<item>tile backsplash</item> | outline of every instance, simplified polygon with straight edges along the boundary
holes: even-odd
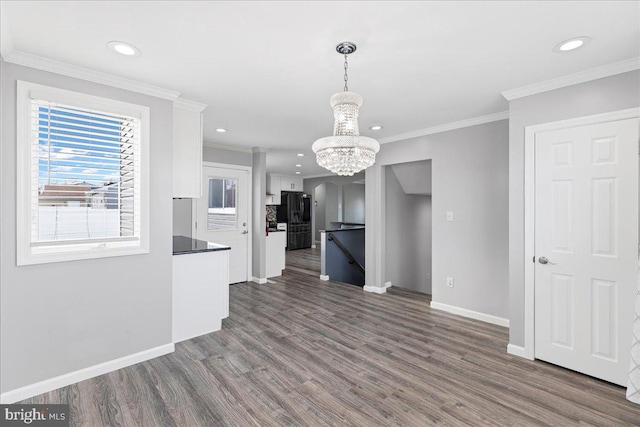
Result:
[[[276,222],[277,220],[277,210],[276,212],[277,207],[272,205],[268,205],[267,207],[266,205],[266,212],[267,220],[270,222]]]

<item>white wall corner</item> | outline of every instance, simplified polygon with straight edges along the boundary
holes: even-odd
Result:
[[[392,282],[388,281],[390,282],[386,282],[384,285],[385,288],[389,288],[392,287]]]
[[[0,404],[8,404],[16,402],[51,391],[92,378],[120,369],[130,366],[158,357],[174,352],[175,346],[171,343],[126,356],[66,374],[9,391],[1,394],[0,399]]]
[[[259,284],[266,284],[268,283],[267,278],[262,278],[252,277],[252,281]]]
[[[636,57],[625,60],[563,76],[513,89],[502,92],[503,97],[509,101],[520,98],[573,85],[611,76],[640,69],[640,57]]]
[[[320,275],[319,278],[320,280],[325,281],[329,281],[330,279],[328,275]]]
[[[483,313],[458,307],[440,303],[439,302],[431,301],[430,306],[434,309],[444,311],[453,314],[477,320],[496,325],[505,327],[509,327],[509,319],[499,317]]]
[[[515,345],[510,343],[507,347],[507,353],[516,356],[528,359],[529,360],[534,360],[534,358],[527,355],[524,347]]]
[[[383,294],[386,293],[386,287],[369,286],[365,285],[363,288],[363,290],[367,292],[379,294]]]

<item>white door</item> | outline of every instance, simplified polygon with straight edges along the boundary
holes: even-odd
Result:
[[[230,267],[229,275],[230,283],[244,282],[248,280],[249,238],[249,229],[248,224],[250,196],[249,187],[249,174],[248,170],[208,166],[204,165],[203,170],[203,196],[196,203],[196,238],[203,240],[226,245],[231,247],[229,259]]]
[[[566,129],[537,133],[535,139],[535,357],[574,370],[621,385],[626,384],[629,363],[638,250],[638,119],[628,119]]]

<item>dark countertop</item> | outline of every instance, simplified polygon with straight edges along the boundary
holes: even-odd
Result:
[[[322,231],[327,232],[338,232],[342,231],[359,230],[365,229],[365,226],[349,226],[351,227],[339,228],[341,229],[327,230],[320,230],[322,233]]]
[[[286,232],[286,230],[280,230],[273,228],[274,229],[270,228],[268,230],[269,233],[276,232]]]
[[[196,253],[216,251],[228,250],[232,249],[230,247],[196,239],[190,238],[183,236],[173,236],[173,255],[178,255]]]

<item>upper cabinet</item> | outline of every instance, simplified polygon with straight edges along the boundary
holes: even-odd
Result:
[[[281,185],[280,187],[281,191],[296,191],[303,192],[303,178],[286,177],[282,176],[281,179]]]
[[[267,205],[281,205],[281,177],[276,175],[269,174],[267,181],[267,194],[268,192],[267,201]]]
[[[179,98],[174,101],[173,114],[173,198],[200,198],[202,194],[202,163],[203,141],[203,111],[207,105]]]

